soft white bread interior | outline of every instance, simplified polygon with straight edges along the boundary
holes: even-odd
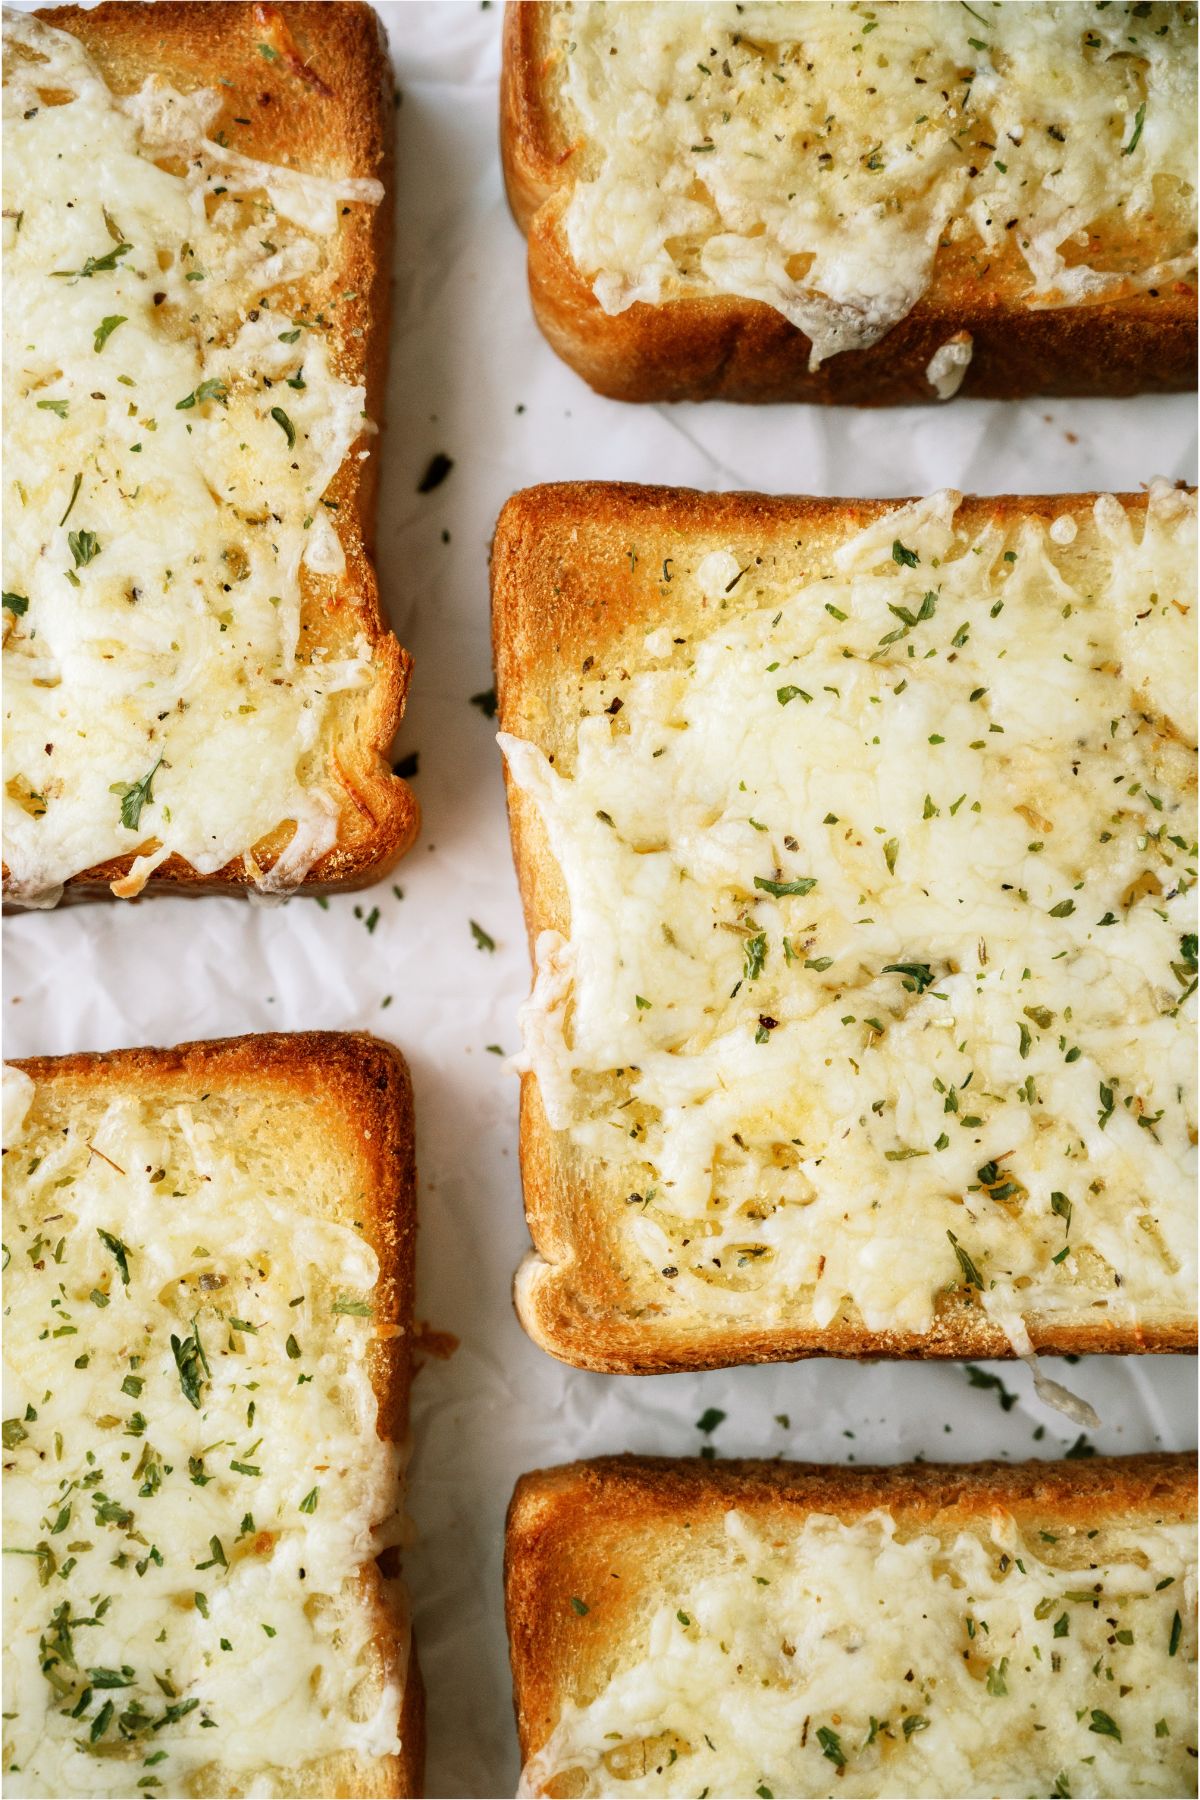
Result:
[[[406,1068],[391,1048],[365,1036],[326,1034],[245,1038],[152,1051],[35,1060],[5,1069],[5,1666],[4,1783],[12,1795],[414,1795],[421,1791],[423,1701],[397,1569],[411,1352],[414,1211],[411,1097]]]

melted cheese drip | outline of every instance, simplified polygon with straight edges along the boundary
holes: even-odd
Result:
[[[254,1794],[278,1792],[274,1773],[336,1751],[380,1757],[398,1750],[396,1687],[372,1679],[374,1616],[357,1592],[358,1571],[397,1536],[398,1451],[376,1436],[376,1403],[363,1358],[374,1328],[368,1315],[334,1308],[366,1306],[379,1271],[374,1252],[238,1134],[235,1103],[120,1100],[67,1109],[39,1096],[27,1076],[5,1070],[5,1283],[5,1791],[18,1795],[214,1792],[204,1770],[254,1771]],[[198,1335],[208,1366],[191,1359],[199,1406],[189,1403],[172,1340],[185,1348]]]
[[[572,191],[564,221],[569,250],[607,313],[693,294],[730,294],[767,303],[812,339],[812,362],[879,341],[921,299],[943,238],[995,257],[1014,241],[1028,270],[1028,304],[1076,304],[1160,285],[1194,267],[1196,59],[1194,9],[1187,6],[982,5],[725,4],[573,5],[558,8],[552,30],[562,58],[568,136],[597,159]],[[1153,221],[1170,242],[1162,262],[1128,249],[1131,234]],[[1124,260],[1106,267],[1095,231],[1125,242]]]
[[[955,523],[958,495],[941,493],[884,516],[834,553],[834,569],[785,600],[752,597],[753,564],[715,550],[695,570],[714,623],[677,650],[659,629],[611,713],[611,684],[586,685],[577,742],[551,764],[533,743],[503,739],[513,778],[537,805],[569,896],[570,934],[542,933],[524,1043],[553,1130],[568,1133],[607,1191],[631,1200],[606,1212],[610,1243],[665,1310],[771,1322],[833,1322],[848,1302],[871,1330],[928,1331],[946,1289],[966,1286],[1022,1350],[1028,1318],[1191,1316],[1195,1305],[1194,1149],[1195,829],[1193,812],[1195,499],[1157,485],[1144,524],[1107,496],[1096,503],[1090,556],[1060,548],[1064,530],[1029,520],[967,539]]]
[[[121,893],[137,893],[150,869],[172,852],[211,875],[290,819],[296,827],[273,884],[294,887],[336,839],[337,805],[312,770],[331,695],[372,679],[366,641],[329,660],[300,646],[301,565],[338,574],[345,562],[321,497],[363,428],[364,390],[335,376],[319,325],[297,323],[272,294],[321,268],[341,200],[378,201],[378,182],[324,180],[243,158],[203,135],[220,107],[215,93],[180,95],[153,79],[132,99],[114,99],[78,40],[25,15],[5,19],[5,757],[4,838],[12,895],[28,904],[53,903],[65,879],[112,857],[144,852]]]
[[[1048,1793],[1175,1796],[1195,1792],[1194,1661],[1196,1527],[1164,1524],[1110,1534],[1098,1559],[1069,1530],[1051,1544],[998,1510],[981,1534],[903,1536],[885,1511],[852,1522],[814,1514],[784,1537],[729,1512],[723,1555],[693,1581],[670,1579],[643,1631],[592,1700],[567,1703],[548,1743],[524,1771],[521,1794],[540,1794],[553,1774],[578,1770],[586,1777],[571,1793],[638,1795],[740,1795],[953,1796]],[[696,1548],[681,1542],[678,1559],[685,1570]],[[1180,1640],[1169,1653],[1177,1614]]]

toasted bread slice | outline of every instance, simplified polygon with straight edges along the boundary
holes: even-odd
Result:
[[[1196,1508],[1194,1456],[1147,1455],[1081,1461],[845,1468],[771,1462],[606,1457],[522,1477],[509,1508],[505,1595],[525,1795],[936,1795],[1058,1793],[1177,1795],[1196,1793],[1195,1626]]]
[[[186,1795],[418,1795],[422,1781],[423,1699],[397,1567],[410,1374],[415,1203],[410,1079],[399,1054],[367,1035],[311,1032],[24,1061],[5,1070],[5,1548],[5,1786],[23,1795],[167,1793]]]
[[[984,9],[889,3],[869,13],[843,5],[620,5],[510,3],[505,24],[501,138],[510,203],[526,238],[534,313],[551,344],[599,393],[625,400],[825,401],[870,405],[939,400],[957,391],[996,399],[1031,394],[1117,394],[1185,388],[1195,384],[1195,17],[1188,7],[1086,13],[1039,4]]]
[[[163,3],[68,7],[6,19],[6,501],[5,506],[6,898],[20,905],[100,893],[327,890],[374,881],[411,843],[417,805],[386,759],[407,691],[410,661],[387,630],[370,559],[389,305],[393,92],[379,21],[367,5]]]
[[[537,976],[526,1016],[520,1157],[534,1252],[517,1276],[516,1305],[528,1332],[554,1355],[593,1369],[644,1373],[817,1354],[947,1357],[1194,1347],[1195,893],[1194,497],[1158,484],[1148,497],[931,498],[904,503],[719,495],[605,484],[562,484],[516,494],[501,514],[493,551],[494,641],[515,856]]]

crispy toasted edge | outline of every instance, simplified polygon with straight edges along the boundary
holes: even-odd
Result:
[[[367,1367],[376,1400],[378,1436],[401,1445],[408,1439],[412,1363],[416,1211],[415,1140],[411,1081],[406,1061],[395,1047],[364,1032],[257,1033],[233,1038],[186,1042],[176,1046],[17,1059],[11,1063],[36,1082],[84,1099],[106,1091],[145,1098],[189,1084],[200,1094],[275,1091],[311,1106],[314,1130],[345,1132],[348,1152],[365,1167],[363,1236],[378,1257],[380,1273],[375,1291],[375,1312],[396,1334],[378,1338],[368,1350]],[[382,1677],[402,1685],[401,1750],[396,1756],[367,1760],[345,1754],[320,1760],[333,1784],[322,1792],[415,1797],[423,1785],[424,1693],[411,1636],[407,1596],[393,1574],[373,1565],[363,1570],[362,1596],[374,1620],[374,1647]]]
[[[663,1551],[685,1520],[711,1522],[733,1508],[783,1528],[819,1511],[849,1522],[879,1507],[888,1510],[901,1525],[941,1533],[972,1527],[998,1507],[1011,1511],[1022,1525],[1053,1518],[1068,1527],[1091,1528],[1099,1521],[1142,1523],[1188,1520],[1196,1516],[1196,1454],[1154,1453],[1082,1460],[843,1467],[773,1461],[608,1456],[525,1474],[518,1481],[507,1513],[505,1547],[505,1597],[516,1719],[523,1765],[547,1743],[567,1701],[597,1685],[607,1666],[618,1663],[632,1612],[643,1598],[634,1582],[610,1580],[609,1558],[624,1549],[630,1568],[639,1567],[638,1545],[652,1538]],[[571,1596],[586,1597],[587,1614],[579,1615],[569,1604]]]
[[[249,154],[281,155],[332,142],[347,173],[379,177],[385,188],[384,200],[347,220],[346,283],[358,296],[339,308],[331,338],[342,376],[365,384],[367,416],[382,426],[388,359],[395,144],[392,70],[382,23],[364,0],[282,0],[276,5],[251,4],[251,0],[105,0],[93,9],[73,5],[41,10],[35,16],[78,37],[93,54],[108,47],[143,72],[154,70],[161,45],[170,40],[173,59],[194,67],[197,86],[209,84],[216,69],[239,71],[246,84],[275,85],[275,111],[239,132],[239,146]],[[339,841],[314,864],[297,891],[309,894],[355,890],[381,879],[413,843],[419,826],[419,807],[409,785],[393,773],[388,753],[403,714],[413,662],[388,628],[370,552],[374,537],[379,455],[357,456],[371,441],[364,432],[352,445],[332,487],[339,500],[338,532],[346,558],[345,591],[358,596],[357,617],[371,646],[375,677],[355,717],[353,739],[334,744],[333,776],[343,791],[339,808]],[[244,894],[255,887],[240,855],[211,875],[200,875],[185,859],[173,854],[149,877],[144,894]],[[330,96],[259,56],[257,45],[282,33],[283,44],[312,44],[311,62],[334,86]],[[111,883],[128,874],[139,849],[79,872],[66,883],[67,899],[111,898]],[[289,841],[281,827],[269,837],[257,860],[269,869]],[[342,842],[347,822],[364,820],[368,829]],[[335,107],[334,117],[317,117],[311,130],[311,108]]]
[[[960,330],[973,334],[973,354],[960,393],[1002,400],[1027,395],[1117,395],[1188,390],[1196,385],[1196,286],[1184,281],[1122,300],[1041,310],[1004,304],[968,271],[943,294],[937,284],[881,342],[870,349],[842,352],[809,371],[810,340],[771,306],[733,296],[710,296],[634,305],[609,317],[571,258],[560,224],[573,184],[569,161],[578,144],[568,144],[547,81],[546,24],[551,8],[542,0],[508,0],[504,24],[501,89],[501,152],[509,204],[528,242],[529,283],[535,319],[555,351],[601,395],[636,402],[721,398],[749,402],[798,400],[868,406],[939,401],[925,373],[933,353]]]
[[[639,635],[678,615],[678,602],[663,598],[656,576],[662,559],[684,543],[698,556],[717,547],[751,555],[776,546],[781,555],[795,555],[797,537],[843,539],[904,502],[712,493],[620,483],[578,482],[538,486],[512,495],[499,516],[492,550],[492,622],[500,728],[544,747],[551,697],[597,647],[636,662]],[[517,1271],[513,1299],[522,1325],[539,1347],[571,1365],[611,1373],[646,1374],[821,1356],[904,1358],[1011,1358],[1016,1353],[1004,1332],[958,1293],[948,1299],[928,1334],[870,1330],[843,1316],[826,1328],[720,1328],[634,1317],[622,1308],[622,1284],[585,1186],[586,1166],[547,1122],[535,1075],[526,1071],[521,1082],[520,1161],[527,1219],[535,1248]],[[569,929],[565,888],[537,809],[505,772],[513,848],[531,952],[542,929]],[[1170,1317],[1149,1322],[1029,1320],[1030,1339],[1039,1352],[1084,1354],[1195,1353],[1196,1320]],[[1091,510],[1097,495],[965,496],[957,516],[965,526]],[[1146,494],[1116,496],[1131,513],[1146,510]],[[615,547],[626,539],[641,551],[635,568]]]

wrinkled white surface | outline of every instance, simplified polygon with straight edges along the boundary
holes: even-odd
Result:
[[[518,1773],[501,1599],[502,1520],[513,1481],[522,1470],[609,1450],[694,1454],[703,1440],[694,1423],[707,1406],[729,1415],[712,1436],[719,1452],[857,1461],[1055,1453],[1076,1430],[1034,1398],[1026,1369],[996,1366],[1018,1403],[1005,1414],[993,1392],[972,1390],[961,1367],[803,1365],[640,1380],[570,1373],[527,1343],[509,1307],[509,1279],[527,1242],[517,1179],[515,1081],[485,1045],[517,1048],[515,1014],[529,977],[492,726],[468,700],[491,684],[485,551],[499,506],[515,487],[566,476],[666,480],[696,486],[890,496],[948,485],[985,492],[1133,486],[1155,473],[1195,478],[1194,396],[1127,402],[951,403],[950,407],[883,413],[726,407],[630,408],[593,397],[544,345],[529,316],[521,241],[505,210],[496,146],[500,8],[443,3],[384,5],[401,91],[394,343],[378,545],[381,578],[396,630],[418,663],[400,751],[419,750],[424,833],[391,884],[320,907],[304,899],[270,911],[227,900],[91,905],[6,923],[6,1053],[61,1052],[267,1029],[366,1028],[390,1037],[408,1056],[416,1088],[421,1196],[418,1314],[463,1339],[452,1361],[429,1364],[416,1383],[410,1497],[420,1541],[405,1559],[429,1700],[429,1795],[511,1795]],[[1099,1406],[1105,1422],[1094,1441],[1111,1453],[1195,1443],[1195,1375],[1187,1358],[1046,1366]],[[435,451],[456,459],[448,480],[427,497],[415,488]],[[495,955],[474,948],[470,918],[496,938]],[[381,912],[370,936],[354,913]]]

